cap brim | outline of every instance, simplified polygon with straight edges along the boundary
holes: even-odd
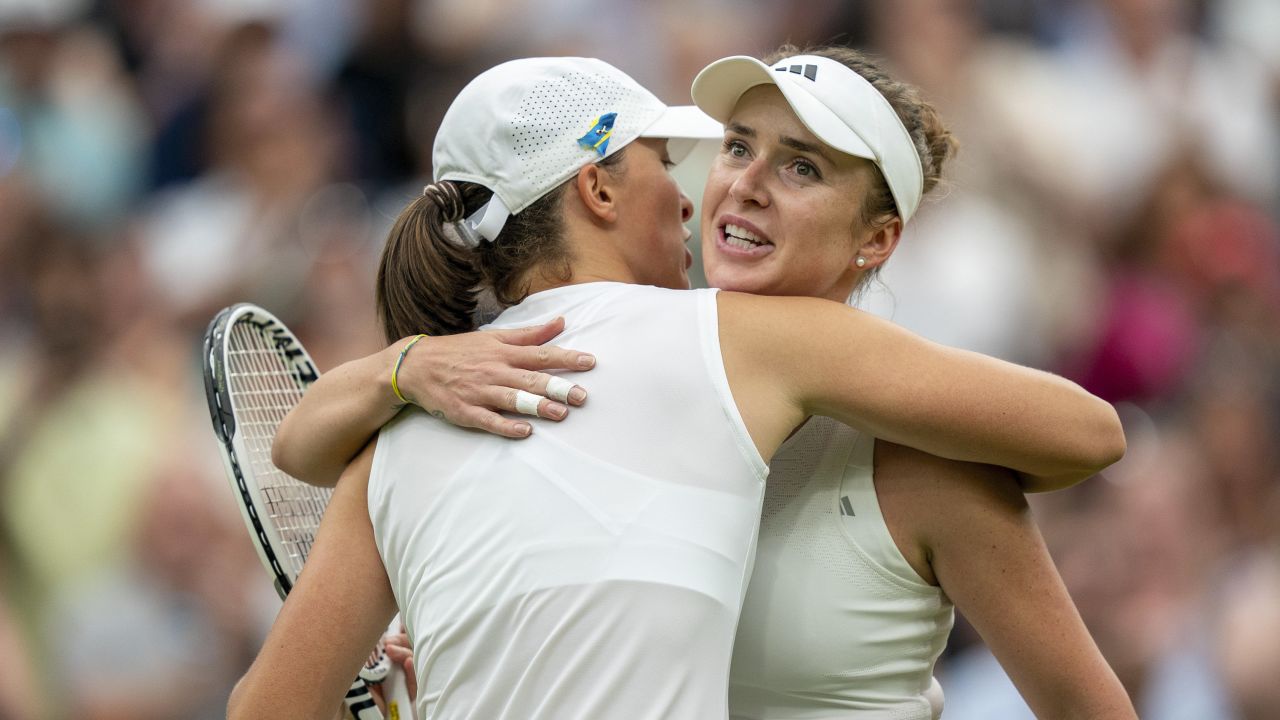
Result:
[[[668,154],[673,162],[679,163],[686,158],[699,141],[723,138],[723,128],[721,123],[709,116],[696,106],[670,106],[650,125],[640,133],[640,137],[668,139]]]
[[[868,144],[831,110],[807,91],[801,83],[802,75],[776,71],[757,59],[749,56],[734,56],[717,61],[709,65],[695,78],[691,91],[695,104],[713,118],[726,124],[742,95],[752,88],[761,85],[776,85],[803,125],[827,145],[847,154],[875,161],[880,159]]]

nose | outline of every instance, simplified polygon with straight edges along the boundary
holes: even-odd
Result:
[[[764,183],[764,179],[762,175],[766,170],[763,162],[755,158],[748,166],[742,169],[729,188],[729,194],[732,199],[743,205],[752,203],[765,208],[769,203],[769,199]]]
[[[683,223],[687,223],[693,216],[694,207],[691,199],[682,191],[680,193],[680,200],[681,218]]]

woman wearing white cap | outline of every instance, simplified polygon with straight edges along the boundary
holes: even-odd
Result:
[[[562,79],[606,72],[551,60],[552,79],[504,65],[472,82],[451,107],[436,142],[436,183],[397,220],[379,271],[380,308],[388,336],[469,330],[475,284],[488,284],[509,307],[493,325],[502,328],[566,317],[570,342],[604,360],[593,374],[592,417],[541,428],[526,441],[511,442],[455,428],[415,410],[400,415],[346,472],[302,579],[233,703],[233,716],[269,715],[275,702],[336,702],[346,678],[399,601],[416,648],[422,711],[470,717],[722,717],[735,623],[750,567],[766,460],[812,415],[828,415],[889,439],[959,459],[1001,463],[1049,486],[1084,477],[1117,457],[1124,446],[1111,409],[1060,379],[928,343],[880,321],[824,300],[665,290],[687,286],[683,228],[690,207],[661,168],[663,143],[638,139],[622,159],[591,163],[592,133],[616,150],[654,122],[623,125],[657,100],[615,77],[619,91],[568,87]],[[864,231],[848,198],[867,194],[871,165],[830,150],[801,126],[787,127],[785,105],[758,105],[745,86],[730,103],[729,139],[709,182],[708,211],[743,278],[776,276],[766,261],[789,237],[756,211],[781,206],[787,192],[807,211],[813,258],[826,252],[817,241],[840,242],[882,261],[902,224],[899,219]],[[950,622],[945,600],[925,581],[906,582],[884,569],[881,621],[893,625],[903,596],[912,601],[907,625],[924,627],[930,653],[922,668],[887,658],[886,690],[913,697],[842,698],[845,709],[924,708],[929,671]],[[853,463],[830,431],[823,431],[811,465],[839,479]],[[825,257],[809,274],[852,292],[866,261],[836,272]],[[1008,492],[978,490],[973,470],[955,470],[959,493],[1008,500]],[[838,71],[815,58],[796,73],[810,82]],[[838,624],[820,632],[867,631],[867,619],[831,616]],[[775,715],[773,700],[748,698],[742,716]],[[808,549],[823,556],[833,548],[815,526]],[[828,718],[838,706],[814,704],[803,716]],[[932,593],[930,615],[922,624],[917,598]],[[452,222],[464,241],[448,241],[441,229]],[[916,462],[935,482],[947,473]],[[333,630],[323,638],[307,631],[322,623]],[[774,588],[800,599],[800,587]],[[780,707],[776,716],[802,716]]]

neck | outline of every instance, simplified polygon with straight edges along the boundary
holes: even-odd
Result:
[[[616,253],[609,237],[597,232],[582,232],[571,226],[566,233],[565,241],[570,255],[568,278],[564,277],[564,266],[541,264],[530,269],[524,278],[525,284],[530,294],[563,286],[605,281],[628,283],[636,283],[636,277],[623,258]]]

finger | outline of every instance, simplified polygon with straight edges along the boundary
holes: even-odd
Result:
[[[541,345],[549,341],[564,331],[565,322],[563,317],[557,317],[552,320],[541,325],[506,330],[494,331],[494,335],[507,344],[518,345]]]
[[[417,682],[412,656],[403,662],[403,667],[405,674],[406,687],[411,701],[416,701],[418,687]]]
[[[395,665],[402,665],[405,660],[412,657],[412,652],[409,648],[402,646],[394,646],[388,645],[387,650],[387,655]]]
[[[547,382],[546,393],[547,397],[562,403],[570,401],[571,395],[578,400],[578,404],[585,400],[585,390],[576,385],[572,382],[561,377],[555,376],[550,376]],[[577,393],[574,393],[575,388],[581,391]]]
[[[593,354],[547,345],[542,346],[514,349],[509,360],[511,365],[524,369],[537,370],[563,369],[583,371],[592,369],[597,362]]]
[[[514,410],[519,413],[527,415],[537,416],[541,404],[545,398],[524,390],[516,390],[514,401]]]
[[[450,420],[461,427],[470,427],[483,430],[492,434],[515,439],[527,437],[532,433],[532,426],[527,421],[508,418],[488,409],[471,406],[461,411],[456,418]],[[495,403],[494,407],[504,407]]]
[[[562,420],[568,413],[568,407],[560,403],[523,390],[514,390],[509,388],[504,391],[504,402],[498,406],[505,410],[557,421]]]
[[[535,371],[513,372],[504,379],[508,388],[522,389],[537,395],[545,396],[557,402],[578,406],[582,405],[587,397],[586,389],[564,378]],[[540,416],[558,420],[564,417],[549,414],[542,409],[538,412]]]

